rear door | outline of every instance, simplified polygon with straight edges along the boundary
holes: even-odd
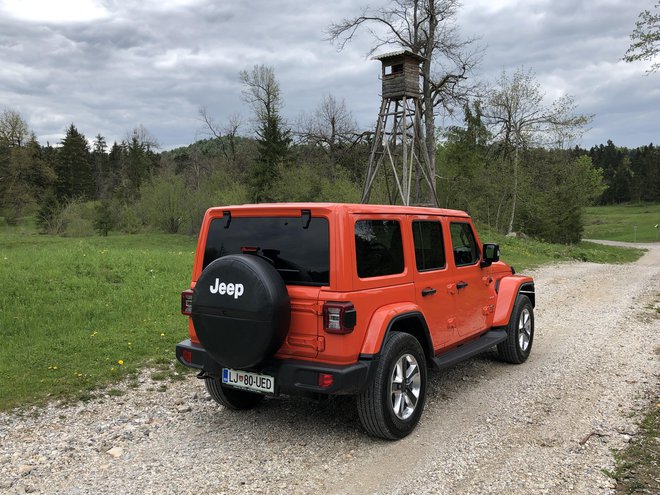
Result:
[[[464,337],[478,333],[486,329],[487,308],[489,299],[489,283],[487,275],[480,266],[481,253],[478,241],[470,222],[452,218],[449,223],[452,251],[451,261],[455,267],[453,281],[450,291],[455,294],[456,308],[456,325],[459,336]]]
[[[427,322],[435,350],[448,345],[454,340],[455,314],[455,297],[447,291],[447,287],[454,281],[449,271],[445,251],[442,225],[440,217],[426,216],[419,216],[412,219],[411,225],[413,236],[415,263],[415,286],[416,302],[423,312]]]

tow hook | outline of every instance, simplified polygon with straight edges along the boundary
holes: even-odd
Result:
[[[201,370],[196,376],[197,379],[212,379],[212,376],[208,374],[205,370]]]

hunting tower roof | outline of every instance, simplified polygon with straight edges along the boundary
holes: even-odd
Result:
[[[400,51],[395,51],[382,54],[372,57],[373,60],[379,60],[383,62],[387,62],[387,59],[394,58],[398,58],[403,56],[415,59],[417,61],[420,63],[427,59],[426,58],[409,50],[398,50]]]

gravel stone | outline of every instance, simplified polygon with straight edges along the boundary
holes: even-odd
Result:
[[[25,465],[20,465],[18,471],[19,475],[23,476],[27,476],[33,469],[33,466],[27,465],[23,464]]]
[[[240,412],[227,410],[208,399],[202,382],[189,373],[183,381],[168,383],[164,392],[158,390],[163,383],[150,380],[151,370],[145,370],[136,389],[122,384],[123,397],[108,395],[85,403],[28,408],[0,414],[0,488],[9,493],[28,492],[69,495],[130,493],[153,494],[375,493],[382,494],[614,494],[615,483],[603,473],[615,467],[611,449],[621,449],[635,434],[636,413],[644,407],[643,391],[658,390],[660,319],[652,308],[660,291],[660,246],[649,245],[650,252],[635,264],[615,265],[572,263],[544,267],[534,272],[537,287],[536,332],[530,360],[519,366],[501,363],[492,352],[439,372],[430,372],[427,404],[419,426],[409,437],[394,443],[367,437],[359,425],[353,399],[343,396],[315,403],[298,398],[266,399],[258,409]],[[121,456],[113,460],[108,457],[112,449],[121,449]],[[30,466],[29,476],[20,475],[21,466]]]
[[[119,447],[114,447],[105,452],[109,455],[114,458],[118,458],[122,456],[123,452],[123,448]]]

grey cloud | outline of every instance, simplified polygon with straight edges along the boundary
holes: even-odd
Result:
[[[330,22],[358,13],[361,3],[348,0],[332,2],[301,2],[297,0],[236,2],[204,0],[173,8],[148,1],[104,1],[110,16],[88,23],[41,24],[0,17],[0,105],[15,108],[27,118],[42,141],[61,135],[71,121],[89,137],[101,132],[110,141],[123,138],[128,130],[142,123],[166,148],[193,142],[200,127],[196,112],[202,104],[220,121],[235,113],[250,114],[240,98],[239,71],[260,63],[273,65],[282,88],[285,118],[293,122],[300,112],[312,110],[326,93],[345,100],[362,128],[374,124],[379,102],[379,64],[366,58],[370,39],[363,33],[340,53],[323,38]],[[643,78],[627,65],[624,76],[616,62],[623,55],[636,15],[625,0],[557,1],[522,1],[489,14],[465,4],[459,23],[464,35],[480,35],[487,48],[478,77],[494,82],[502,69],[512,70],[521,65],[533,67],[549,93],[559,90],[574,94],[582,112],[599,114],[593,131],[584,138],[587,145],[609,134],[619,144],[637,145],[647,142],[660,116],[655,109],[657,78]]]

